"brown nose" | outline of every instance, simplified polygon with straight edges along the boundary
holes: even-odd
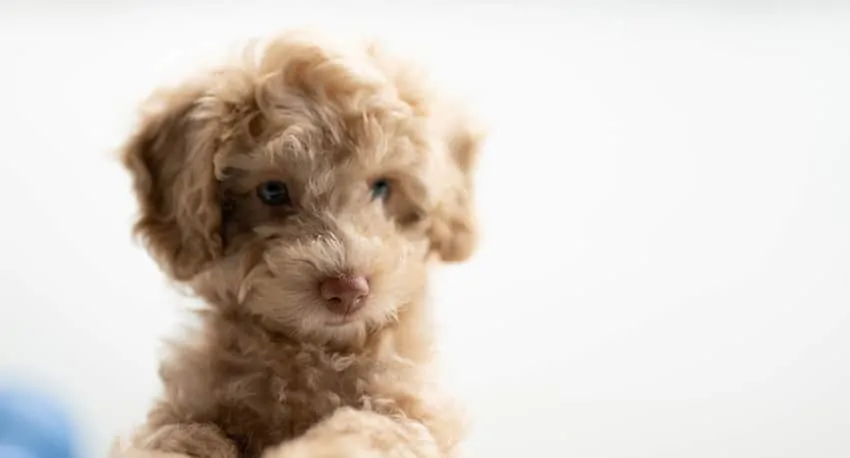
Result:
[[[321,282],[320,287],[320,293],[326,301],[326,305],[329,310],[335,313],[346,315],[354,312],[358,310],[363,306],[370,291],[369,282],[364,276],[338,276],[336,277],[330,277]]]

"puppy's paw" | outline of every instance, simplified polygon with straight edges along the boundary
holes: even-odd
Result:
[[[440,456],[437,446],[427,429],[422,425],[415,422],[394,419],[378,413],[347,408],[341,408],[331,416],[309,430],[302,436],[270,449],[261,458],[430,458]]]
[[[169,424],[153,430],[142,430],[132,441],[125,444],[116,441],[109,458],[238,458],[238,451],[234,443],[226,438],[218,428],[211,424]]]
[[[113,444],[108,456],[110,458],[193,458],[184,454],[163,452],[140,449],[120,439],[116,439]]]
[[[357,441],[352,441],[350,437],[323,441],[296,439],[269,449],[263,454],[261,458],[388,458],[379,451],[371,448],[367,444]]]

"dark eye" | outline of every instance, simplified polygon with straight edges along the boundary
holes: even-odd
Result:
[[[286,184],[284,182],[275,180],[266,182],[257,187],[257,195],[264,204],[270,206],[281,206],[291,204],[290,198]]]
[[[381,199],[383,200],[388,199],[391,187],[389,181],[385,179],[380,179],[373,182],[372,187],[372,195],[373,199]]]

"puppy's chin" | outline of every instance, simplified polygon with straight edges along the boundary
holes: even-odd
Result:
[[[368,334],[368,327],[366,322],[361,319],[352,319],[340,324],[332,322],[306,330],[302,331],[302,339],[313,343],[343,345],[349,345],[354,346],[361,345],[365,340]]]
[[[362,316],[343,317],[335,316],[331,318],[325,317],[318,320],[303,321],[286,326],[283,330],[291,337],[306,343],[321,344],[330,344],[348,346],[358,346],[365,342],[368,335],[379,331],[393,320],[388,317],[381,320],[372,319]]]
[[[299,302],[288,302],[279,294],[262,301],[249,301],[245,304],[252,313],[263,318],[263,322],[270,328],[302,342],[318,344],[356,345],[365,341],[366,337],[395,321],[397,312],[394,302],[374,298],[361,309],[348,316],[339,315],[330,311],[318,300],[303,300]]]

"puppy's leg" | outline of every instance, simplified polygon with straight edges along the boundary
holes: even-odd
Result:
[[[238,458],[238,452],[234,443],[225,437],[219,428],[211,424],[173,424],[161,426],[151,433],[136,441],[137,445],[140,449],[196,458]],[[128,457],[136,457],[132,454]],[[160,456],[155,454],[151,457]]]
[[[424,425],[414,421],[402,419],[394,419],[377,413],[346,408],[340,408],[330,417],[311,428],[303,436],[269,449],[264,453],[263,458],[441,458],[441,453],[432,435]]]
[[[110,458],[193,458],[187,455],[154,451],[145,450],[132,447],[127,447],[125,448],[114,448],[109,455]]]

